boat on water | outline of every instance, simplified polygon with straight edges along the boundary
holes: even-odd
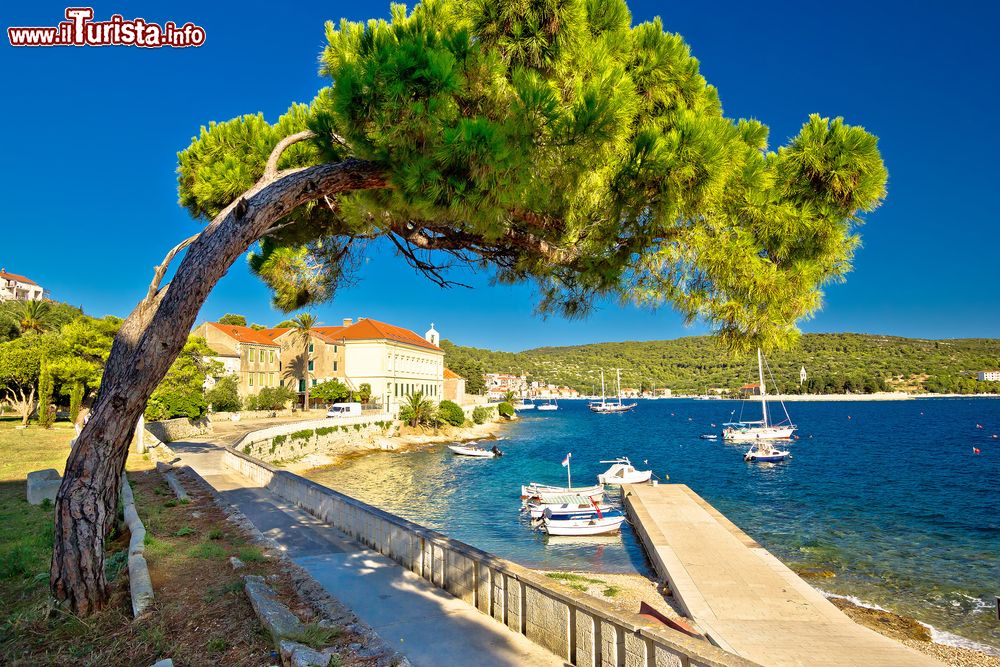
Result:
[[[562,487],[543,485],[532,482],[521,487],[521,497],[526,500],[533,499],[542,504],[550,504],[556,502],[556,499],[571,495],[581,496],[598,499],[603,497],[605,488],[601,484],[585,487]]]
[[[700,439],[711,440],[717,440],[719,435],[715,434],[701,434],[703,435],[699,435]]]
[[[791,458],[791,453],[786,450],[781,450],[776,448],[773,443],[766,441],[763,441],[754,443],[744,456],[744,460],[748,462],[779,462]]]
[[[550,513],[542,518],[542,528],[548,535],[564,536],[597,535],[617,532],[625,519],[624,513],[619,510],[612,510],[605,512],[597,512],[573,514],[555,516]]]
[[[539,411],[554,411],[558,410],[558,405],[555,399],[548,399],[546,403],[539,404],[536,409]]]
[[[637,403],[631,403],[627,404],[622,402],[620,374],[620,369],[616,369],[617,375],[617,402],[608,400],[606,394],[604,372],[602,368],[601,375],[602,396],[600,401],[593,401],[588,406],[591,411],[600,414],[611,414],[622,413],[630,411],[636,407]]]
[[[466,445],[449,445],[448,449],[457,455],[481,458],[490,458],[499,457],[503,455],[502,451],[495,445],[490,449],[486,449],[475,445],[468,444]]]
[[[513,405],[515,411],[519,411],[532,410],[537,408],[533,401],[529,398],[523,398]]]
[[[652,475],[652,470],[640,471],[635,468],[627,457],[624,457],[613,460],[600,461],[604,463],[612,464],[610,468],[603,473],[598,475],[598,481],[602,484],[612,485],[633,484],[645,483],[649,481]]]
[[[525,506],[532,519],[540,519],[547,510],[554,516],[560,516],[571,513],[590,512],[595,510],[608,511],[614,508],[602,499],[579,495],[566,496],[549,498],[549,502],[530,501]]]
[[[784,420],[776,423],[769,416],[764,370],[764,359],[759,347],[757,351],[758,364],[759,386],[762,411],[762,419],[753,421],[743,420],[723,424],[723,437],[725,441],[742,442],[751,442],[761,440],[779,440],[790,439],[796,429],[789,416],[783,401],[779,401],[785,416]]]

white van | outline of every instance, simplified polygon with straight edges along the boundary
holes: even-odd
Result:
[[[362,408],[361,403],[353,402],[341,403],[332,405],[327,412],[327,418],[353,417],[362,415]]]

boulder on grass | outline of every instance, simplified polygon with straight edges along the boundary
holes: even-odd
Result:
[[[56,495],[61,483],[61,476],[57,470],[51,468],[43,470],[31,472],[27,474],[27,501],[33,505],[40,505],[46,498],[53,502],[55,501]]]

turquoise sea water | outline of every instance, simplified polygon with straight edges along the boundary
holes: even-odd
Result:
[[[504,459],[478,460],[453,456],[443,445],[412,453],[381,452],[355,459],[341,467],[310,473],[315,480],[500,556],[537,568],[648,573],[650,566],[627,525],[621,536],[588,541],[544,537],[519,516],[519,484],[531,481],[564,485],[566,470],[559,465],[566,453],[573,452],[573,484],[595,484],[597,474],[608,467],[598,461],[626,454],[635,464],[647,460],[657,476],[687,484],[793,569],[829,570],[837,576],[810,580],[819,588],[911,616],[940,630],[1000,648],[1000,621],[996,621],[994,595],[1000,595],[1000,438],[1000,399],[925,399],[895,402],[790,403],[788,407],[801,439],[790,444],[794,459],[780,464],[745,464],[741,458],[746,447],[698,439],[700,433],[717,432],[740,402],[680,400],[639,401],[637,410],[623,415],[593,415],[582,401],[563,401],[558,412],[526,413],[502,432]],[[748,415],[759,407],[747,403]]]

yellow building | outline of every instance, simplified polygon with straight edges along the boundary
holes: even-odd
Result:
[[[192,335],[204,338],[211,349],[216,353],[214,359],[222,363],[226,374],[233,374],[237,376],[240,396],[245,396],[258,393],[262,387],[280,386],[281,355],[281,347],[261,332],[248,327],[207,322],[195,328]]]

